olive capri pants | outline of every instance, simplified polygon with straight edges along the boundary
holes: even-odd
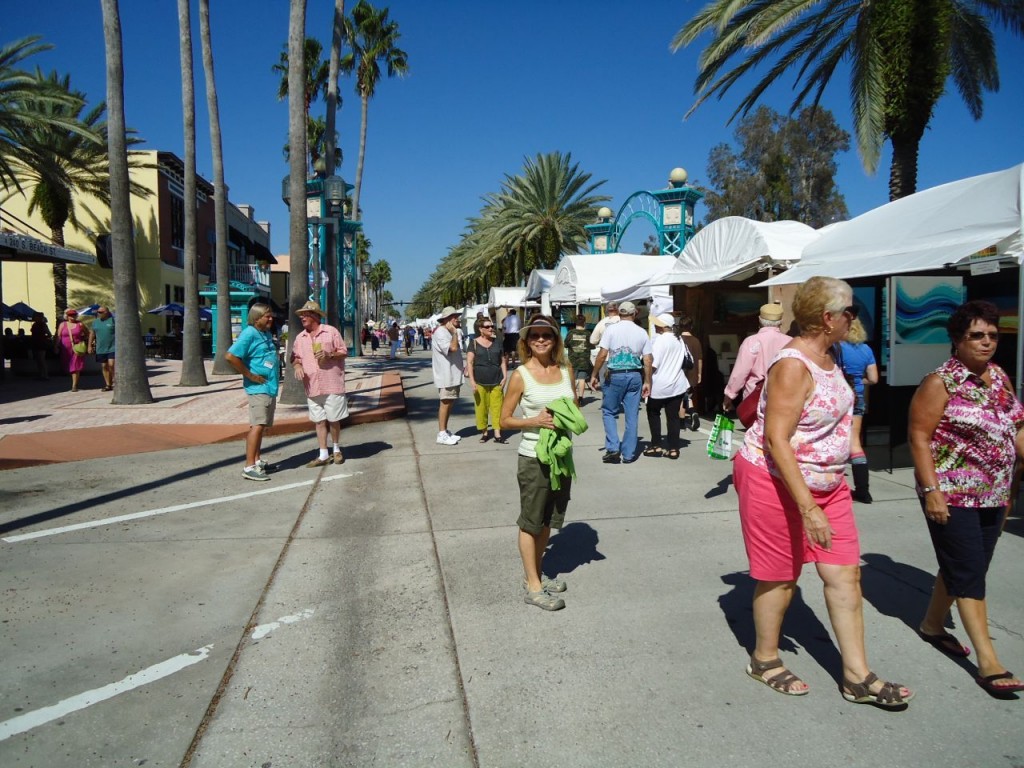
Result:
[[[488,429],[488,415],[493,429],[500,430],[500,416],[503,400],[503,392],[500,385],[489,386],[477,384],[474,393],[474,401],[477,430],[484,431]]]

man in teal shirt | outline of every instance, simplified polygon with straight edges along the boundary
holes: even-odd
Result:
[[[90,329],[89,344],[96,360],[100,365],[105,384],[101,391],[112,391],[114,386],[115,358],[115,320],[106,306],[99,306],[97,310],[97,317],[93,322]]]
[[[279,361],[277,349],[270,330],[273,325],[274,315],[270,305],[255,302],[249,309],[248,324],[229,348],[225,356],[228,363],[243,376],[243,385],[249,404],[250,429],[246,439],[246,461],[242,475],[247,479],[257,481],[269,481],[268,472],[273,467],[261,459],[260,452],[264,430],[273,425],[274,415],[279,385]]]

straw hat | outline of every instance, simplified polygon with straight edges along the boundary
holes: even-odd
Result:
[[[297,314],[310,313],[316,314],[323,318],[325,317],[325,313],[321,309],[319,305],[316,301],[310,300],[297,310]]]

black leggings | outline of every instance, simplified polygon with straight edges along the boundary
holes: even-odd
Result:
[[[987,508],[971,508],[948,506],[950,517],[945,525],[927,521],[941,576],[949,596],[984,600],[986,596],[986,576],[1001,529],[1005,507]]]
[[[684,395],[680,394],[669,398],[658,398],[648,397],[646,409],[650,434],[650,441],[653,446],[661,443],[661,423],[660,412],[663,408],[666,412],[667,432],[667,449],[672,450],[678,450],[680,446],[680,424],[679,409]]]

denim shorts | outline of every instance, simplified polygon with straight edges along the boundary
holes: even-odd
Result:
[[[1005,507],[973,508],[950,506],[948,508],[950,517],[944,526],[928,519],[928,527],[939,566],[939,571],[949,596],[983,600],[986,596],[986,576],[1002,526]]]

